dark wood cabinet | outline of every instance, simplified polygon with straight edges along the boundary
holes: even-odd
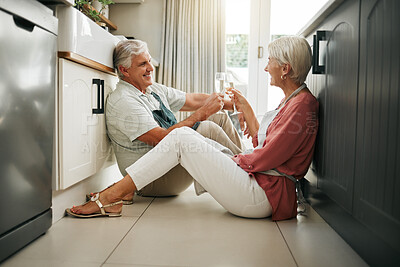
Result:
[[[314,189],[325,197],[318,202],[318,207],[327,221],[352,245],[369,264],[374,265],[378,263],[391,264],[399,261],[400,247],[400,117],[400,51],[400,0],[347,0],[335,9],[306,39],[312,44],[314,35],[319,31],[325,31],[326,41],[320,44],[320,52],[325,69],[324,74],[310,74],[307,83],[320,102],[320,124],[314,160],[306,177]],[[321,208],[321,201],[331,201],[337,208],[327,209]],[[361,244],[377,241],[372,246],[375,250],[366,248],[369,244]],[[352,225],[348,223],[353,220]]]
[[[318,30],[326,32],[326,40],[324,57],[325,72],[322,76],[323,82],[317,84],[309,83],[310,87],[315,88],[319,100],[322,117],[319,130],[318,142],[320,146],[316,154],[318,161],[318,187],[348,211],[352,212],[354,176],[357,98],[357,87],[358,79],[357,75],[358,63],[358,15],[358,1],[349,1],[339,7],[340,15],[334,16],[324,22]]]
[[[357,219],[361,221],[400,252],[400,121],[400,96],[399,92],[400,60],[400,1],[392,0],[363,0],[361,6],[360,15],[360,54],[357,132],[355,176],[354,205],[353,213]]]

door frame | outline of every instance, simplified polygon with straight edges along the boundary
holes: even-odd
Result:
[[[267,46],[270,41],[270,24],[271,0],[251,0],[250,17],[250,32],[249,36],[248,63],[248,93],[247,97],[255,112],[255,113],[259,119],[268,109],[267,102],[268,104],[268,77],[264,70],[268,60],[268,55]],[[263,51],[259,58],[259,49]]]

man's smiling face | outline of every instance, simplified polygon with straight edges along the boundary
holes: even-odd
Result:
[[[152,85],[152,80],[151,73],[153,72],[154,68],[150,62],[151,60],[151,56],[147,51],[139,55],[133,55],[131,61],[131,67],[125,70],[124,76],[123,80],[133,85],[138,89],[144,93],[148,86]]]

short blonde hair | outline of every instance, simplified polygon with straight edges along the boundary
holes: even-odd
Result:
[[[301,84],[305,81],[311,67],[312,63],[312,55],[311,48],[307,41],[303,37],[293,36],[285,36],[277,39],[272,42],[268,45],[269,56],[277,60],[280,65],[286,64],[290,64],[291,70],[288,74],[289,78],[295,82]]]
[[[132,56],[136,54],[136,56],[148,51],[147,43],[143,41],[139,40],[123,40],[118,43],[115,48],[113,54],[113,63],[114,67],[117,71],[118,77],[122,78],[124,76],[120,71],[118,67],[121,65],[126,68],[130,68],[131,64]]]

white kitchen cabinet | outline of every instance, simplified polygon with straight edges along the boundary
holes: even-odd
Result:
[[[65,189],[74,184],[94,174],[102,168],[105,161],[110,155],[111,151],[111,145],[106,133],[104,109],[105,99],[108,94],[113,90],[118,79],[116,76],[99,71],[68,60],[59,58],[58,123],[58,170],[57,189]]]

